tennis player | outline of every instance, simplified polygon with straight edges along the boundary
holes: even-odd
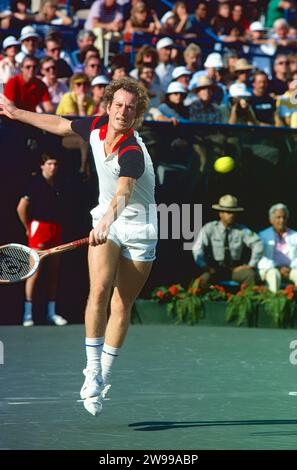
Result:
[[[90,244],[88,257],[90,282],[90,290],[85,315],[87,364],[84,370],[85,380],[80,393],[87,411],[96,416],[101,412],[103,399],[110,385],[110,375],[112,366],[119,353],[124,341],[130,321],[130,314],[133,303],[147,280],[154,259],[157,239],[157,216],[154,195],[155,180],[153,166],[147,150],[135,128],[141,124],[148,102],[146,90],[141,84],[130,78],[125,78],[111,82],[106,88],[105,93],[107,115],[70,121],[58,116],[34,113],[15,108],[0,94],[0,114],[55,134],[63,136],[77,133],[90,142],[93,152],[100,187],[99,204],[91,212],[94,226],[89,235]]]

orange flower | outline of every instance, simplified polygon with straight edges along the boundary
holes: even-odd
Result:
[[[160,298],[158,299],[163,299],[165,295],[165,292],[161,290],[158,290],[156,293],[156,297]]]
[[[176,296],[179,291],[179,287],[177,285],[173,285],[169,287],[168,290],[173,297]]]
[[[225,293],[225,288],[222,286],[218,285],[214,285],[213,288],[218,291],[222,293]]]

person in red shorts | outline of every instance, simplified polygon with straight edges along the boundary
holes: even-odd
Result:
[[[35,111],[38,104],[45,113],[54,113],[54,107],[51,101],[47,86],[41,80],[36,77],[38,61],[34,56],[28,56],[30,55],[24,57],[21,66],[21,73],[9,79],[4,88],[4,93],[8,100],[13,104],[29,111]]]
[[[18,204],[17,211],[19,217],[26,231],[28,238],[28,246],[34,249],[39,250],[47,249],[62,243],[62,230],[61,221],[62,217],[61,208],[61,192],[58,186],[56,177],[58,169],[58,162],[55,156],[45,152],[42,156],[41,173],[33,177]],[[42,265],[46,269],[47,319],[49,323],[59,326],[63,326],[67,324],[67,320],[56,313],[56,297],[59,263],[59,256],[55,256],[48,258]],[[34,326],[32,314],[32,303],[38,280],[40,276],[41,270],[39,269],[33,276],[27,279],[25,286],[25,299],[23,315],[23,326]]]

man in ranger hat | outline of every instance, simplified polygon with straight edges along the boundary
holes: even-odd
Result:
[[[236,223],[236,215],[244,210],[243,208],[238,206],[237,198],[231,195],[224,195],[219,199],[219,203],[212,205],[213,209],[219,212],[219,220],[210,222],[203,226],[198,235],[193,247],[193,254],[196,264],[204,271],[201,277],[202,285],[207,286],[223,280],[232,280],[252,286],[255,282],[257,264],[261,257],[263,252],[263,244],[259,236],[248,228],[243,225]],[[244,253],[246,248],[251,249],[250,258],[247,263],[244,259]]]

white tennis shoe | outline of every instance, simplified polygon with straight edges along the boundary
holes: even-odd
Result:
[[[59,315],[56,314],[48,318],[48,323],[51,324],[58,326],[64,326],[68,324],[68,321],[66,319]]]
[[[97,416],[101,413],[102,409],[102,400],[100,396],[98,396],[96,397],[86,398],[84,401],[84,408],[91,414],[96,417]]]
[[[34,326],[34,323],[32,319],[25,319],[27,320],[23,320],[23,326],[26,327],[30,327]]]
[[[86,398],[100,397],[102,392],[103,386],[103,382],[100,371],[96,370],[89,369],[85,369],[84,368],[83,373],[85,376],[85,380],[80,392],[80,395],[83,400],[88,399]]]

